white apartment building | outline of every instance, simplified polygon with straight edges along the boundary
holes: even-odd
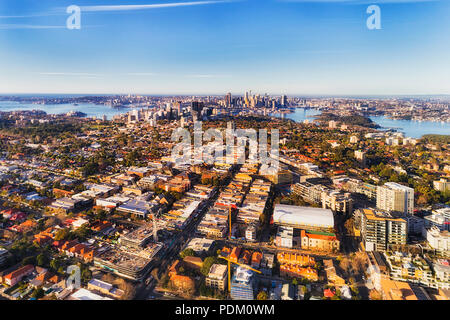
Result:
[[[442,192],[450,191],[450,181],[444,178],[441,178],[441,179],[437,181],[433,181],[433,185],[435,190]]]
[[[450,253],[450,232],[448,231],[442,231],[440,230],[436,227],[432,227],[429,229],[424,229],[423,235],[426,239],[427,240],[429,245],[434,249],[447,255]]]
[[[405,186],[394,182],[389,182],[377,187],[377,208],[390,212],[400,212],[405,213],[412,214],[414,209],[414,189]]]

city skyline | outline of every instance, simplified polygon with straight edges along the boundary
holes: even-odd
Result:
[[[3,2],[0,6],[0,42],[6,50],[0,51],[0,94],[115,94],[200,95],[243,94],[247,88],[255,92],[275,95],[344,96],[441,95],[450,94],[450,61],[447,54],[450,44],[443,38],[450,30],[450,22],[444,18],[450,3],[438,0],[338,1],[325,0],[315,1],[254,1],[250,0],[230,1],[95,1],[41,1],[35,4],[21,0]],[[369,4],[378,4],[381,9],[382,30],[369,30],[366,26],[367,15],[366,10]],[[82,8],[81,30],[68,30],[66,8],[74,3]]]

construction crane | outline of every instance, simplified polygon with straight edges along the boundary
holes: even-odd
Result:
[[[219,258],[221,258],[227,261],[228,263],[228,290],[230,293],[231,289],[231,263],[233,263],[239,265],[256,272],[258,273],[262,273],[261,272],[248,266],[244,264],[241,264],[237,262],[232,261],[229,259],[220,255],[219,254]],[[231,240],[232,226],[232,222],[231,215],[233,206],[235,208],[237,207],[231,203],[228,207],[229,207],[229,233],[228,237],[230,241]]]

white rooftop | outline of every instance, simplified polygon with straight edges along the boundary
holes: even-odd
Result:
[[[183,211],[182,215],[180,215],[184,218],[188,218],[195,210],[198,207],[200,203],[200,201],[192,201]]]
[[[248,283],[253,274],[254,273],[250,270],[241,266],[238,266],[236,270],[235,276],[235,280],[238,282],[241,282]]]
[[[210,269],[210,271],[208,275],[209,278],[218,279],[223,279],[227,271],[227,265],[215,264],[213,264]]]
[[[309,225],[313,227],[332,228],[334,227],[334,219],[332,211],[330,209],[326,209],[309,207],[305,207],[289,205],[276,204],[274,209],[273,218],[274,223],[280,224],[297,225]]]
[[[69,298],[69,300],[112,300],[112,299],[98,295],[86,289],[82,288],[72,294]]]
[[[395,182],[388,182],[384,184],[384,187],[387,187],[393,190],[408,191],[413,191],[413,189]]]

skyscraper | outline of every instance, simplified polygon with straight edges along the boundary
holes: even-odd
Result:
[[[204,107],[204,103],[202,102],[196,101],[192,101],[191,104],[191,111],[192,115],[197,117],[198,118],[199,118]]]
[[[249,107],[248,106],[250,105],[251,93],[252,92],[248,93],[250,92],[245,92],[244,101],[245,106]]]
[[[287,97],[286,95],[282,95],[281,100],[281,106],[285,107],[287,104]]]
[[[225,101],[226,107],[231,107],[232,103],[232,97],[231,93],[227,93],[227,95],[225,97]]]
[[[177,111],[179,116],[181,116],[182,112],[182,103],[179,101],[174,103],[175,108]]]

